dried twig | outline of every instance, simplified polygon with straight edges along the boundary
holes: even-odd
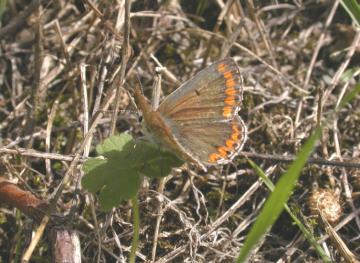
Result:
[[[319,38],[309,65],[305,79],[303,85],[303,89],[307,89],[313,69],[315,65],[316,60],[320,50],[324,43],[324,41],[328,28],[330,25],[334,17],[337,8],[340,2],[340,0],[339,0],[334,1],[334,2],[330,12],[325,23],[323,30]]]
[[[114,112],[112,116],[111,129],[111,134],[115,134],[116,123],[120,101],[120,90],[122,89],[123,83],[125,79],[125,75],[127,62],[130,56],[130,48],[129,44],[130,28],[131,24],[130,19],[130,0],[126,0],[125,3],[125,7],[124,30],[124,36],[122,48],[122,57],[120,73],[116,75],[115,82],[117,86],[116,89],[116,94]]]

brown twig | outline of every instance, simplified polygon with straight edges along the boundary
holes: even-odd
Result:
[[[256,54],[259,54],[260,52],[259,44],[258,43],[255,39],[254,35],[252,32],[248,22],[249,22],[246,18],[246,16],[240,1],[236,1],[235,4],[237,5],[239,13],[240,13],[241,19],[245,20],[244,21],[244,27],[250,40]]]
[[[54,153],[40,152],[35,150],[22,148],[10,149],[4,148],[0,148],[0,154],[13,154],[17,155],[26,156],[37,158],[41,158],[54,160],[65,161],[72,161],[74,157],[72,156],[68,156],[60,154]]]
[[[115,30],[114,27],[109,21],[105,20],[104,16],[102,13],[95,5],[91,0],[85,0],[96,15],[103,23],[105,27],[106,28],[115,35],[115,36],[119,41],[123,41],[123,38],[120,33]]]
[[[337,248],[339,252],[343,257],[345,260],[345,262],[354,263],[359,263],[358,259],[356,257],[352,252],[347,246],[346,244],[340,236],[336,231],[330,224],[322,214],[321,212],[320,215],[326,231],[332,241]]]
[[[55,117],[59,104],[59,100],[55,100],[55,101],[52,107],[51,108],[50,113],[48,119],[46,130],[46,134],[45,145],[46,151],[50,152],[51,146],[51,133]],[[52,174],[51,171],[51,163],[50,159],[46,159],[45,162],[46,171],[46,175],[50,178]]]
[[[156,200],[158,209],[157,210],[157,215],[154,232],[152,249],[151,258],[152,261],[155,261],[158,241],[158,239],[160,228],[161,219],[163,218],[164,208],[163,200],[162,196],[164,191],[167,180],[166,178],[161,178],[158,183],[157,191],[158,195],[158,197]],[[159,105],[160,99],[161,89],[162,71],[163,70],[159,70],[156,75],[153,87],[152,100],[151,100],[153,110],[157,109]],[[156,56],[151,55],[151,56],[155,61],[161,69],[165,68],[160,64],[160,62],[154,57]]]
[[[46,212],[48,204],[47,202],[43,201],[30,192],[22,190],[18,185],[1,179],[0,182],[0,203],[8,205],[12,207],[15,207],[28,216],[34,219],[39,222],[40,222],[42,216],[44,216]]]
[[[73,161],[75,156],[66,156],[61,154],[41,152],[33,150],[30,150],[22,148],[12,149],[0,148],[0,153],[12,154],[16,154],[25,156],[29,156],[37,158],[41,158],[57,160],[66,161]],[[251,158],[271,161],[275,163],[280,163],[278,162],[286,163],[290,163],[297,159],[293,156],[285,156],[277,155],[261,154],[243,151],[239,153],[239,157],[240,156]],[[356,168],[356,169],[360,168],[360,163],[352,162],[350,160],[338,161],[331,161],[319,158],[309,158],[307,164],[315,164],[327,166],[334,166],[348,168]],[[83,163],[86,159],[79,157],[76,160]]]
[[[231,35],[225,40],[221,48],[221,52],[220,59],[224,58],[228,55],[231,48],[236,41],[241,32],[242,28],[243,28],[245,23],[245,19],[242,19],[235,28]]]
[[[126,66],[130,55],[129,53],[130,49],[129,47],[130,25],[131,25],[130,18],[130,9],[131,5],[129,0],[125,0],[125,5],[124,32],[124,36],[122,48],[122,57],[120,73],[116,75],[115,82],[117,83],[116,94],[114,112],[112,116],[111,127],[110,132],[111,130],[111,134],[115,134],[117,116],[118,114],[118,110],[120,103],[120,90],[122,89],[123,83],[125,79]]]
[[[26,263],[29,262],[30,259],[32,254],[41,238],[49,221],[49,216],[45,215],[42,219],[40,224],[36,231],[34,236],[33,237],[29,246],[22,257],[22,263]]]
[[[257,14],[255,10],[255,6],[253,0],[247,0],[249,11],[252,18],[255,22],[257,28],[261,36],[269,55],[271,59],[272,65],[274,68],[278,69],[278,65],[276,61],[275,51],[267,34],[265,29],[264,24]]]
[[[213,33],[217,34],[223,21],[226,15],[229,11],[234,2],[234,0],[228,0],[222,9],[218,17],[217,16],[217,20],[213,30]],[[207,48],[206,48],[204,56],[203,65],[201,66],[205,67],[207,62],[208,57],[210,53],[214,40],[214,35],[213,35],[208,42]]]
[[[320,50],[324,43],[325,36],[330,25],[334,17],[336,11],[339,4],[340,0],[335,0],[333,4],[332,8],[326,21],[324,27],[323,31],[320,36],[319,38],[311,59],[309,67],[304,81],[303,88],[303,89],[307,89],[307,86],[309,83],[312,72],[315,65],[316,60]]]
[[[297,159],[293,156],[283,156],[277,155],[259,154],[257,153],[245,152],[244,151],[239,153],[239,156],[247,157],[250,158],[266,160],[271,161],[276,163],[277,162],[290,163],[296,160]],[[309,158],[307,162],[307,164],[315,164],[327,166],[334,166],[348,168],[355,168],[360,169],[360,162],[358,163],[347,161],[344,162],[340,161],[331,161],[323,159],[317,158]]]
[[[325,90],[324,95],[324,102],[326,102],[329,96],[333,91],[339,82],[340,78],[343,74],[347,68],[352,58],[356,51],[359,46],[360,40],[360,29],[358,28],[357,27],[356,32],[356,33],[353,39],[353,41],[350,47],[347,52],[345,61],[342,63],[334,75],[331,81],[331,86]],[[337,102],[340,103],[340,101]]]

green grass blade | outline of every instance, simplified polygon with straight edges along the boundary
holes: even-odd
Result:
[[[360,94],[360,83],[358,83],[352,90],[345,94],[344,98],[341,101],[339,105],[338,110],[342,108],[352,100],[356,95]]]
[[[238,263],[245,262],[251,251],[251,250],[265,234],[270,227],[276,220],[284,208],[284,205],[287,201],[297,180],[300,173],[312,151],[316,142],[320,136],[321,132],[321,128],[318,127],[313,134],[307,141],[298,154],[296,159],[285,173],[279,180],[273,192],[266,202],[254,225],[250,231],[241,250],[237,261]]]
[[[360,6],[357,2],[357,0],[342,0],[341,3],[344,8],[348,13],[352,19],[357,25],[358,26],[360,26]]]
[[[312,234],[300,220],[296,215],[290,208],[287,204],[283,204],[285,209],[292,219],[294,223],[298,226],[300,230],[303,234],[307,240],[315,249],[320,257],[322,258],[323,262],[331,262],[331,259],[327,256],[325,252],[322,248],[317,242],[315,237]],[[271,180],[267,177],[266,176],[262,169],[253,162],[250,160],[248,160],[249,163],[259,176],[263,180],[265,184],[269,189],[269,190],[273,191],[275,187]]]

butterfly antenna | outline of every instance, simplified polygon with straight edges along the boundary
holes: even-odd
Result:
[[[136,75],[137,83],[134,85],[138,85],[141,91],[143,92],[143,88],[140,78],[139,72],[137,71],[136,70]]]
[[[141,82],[140,79],[139,73],[136,70],[136,76],[137,82],[135,84],[135,88],[132,88],[133,93],[135,93],[135,89],[140,89],[143,94],[143,87]],[[140,112],[135,102],[134,96],[132,95],[128,92],[129,97],[132,105],[135,109],[135,111],[134,111],[136,115],[140,118]]]
[[[129,110],[125,109],[123,110],[119,110],[116,112],[123,114],[127,113],[132,114],[136,114],[139,112],[135,110]],[[109,113],[113,113],[116,111],[112,110],[108,110],[104,111],[102,110],[97,111],[96,112]]]

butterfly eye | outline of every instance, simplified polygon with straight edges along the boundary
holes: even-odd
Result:
[[[138,116],[138,120],[140,124],[143,120],[143,116],[139,114]]]

